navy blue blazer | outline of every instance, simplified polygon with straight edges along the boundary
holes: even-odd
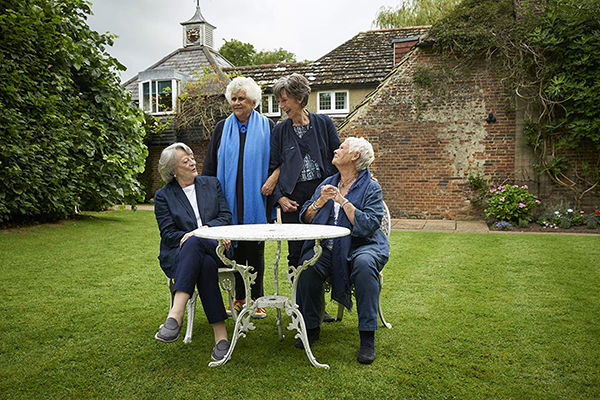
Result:
[[[185,234],[196,229],[197,225],[195,214],[187,197],[178,182],[175,179],[156,192],[154,199],[155,204],[154,209],[161,237],[159,259],[161,267],[168,277],[174,278],[179,257],[180,241]],[[218,226],[231,224],[232,216],[223,193],[219,180],[214,177],[203,177],[197,176],[195,180],[195,187],[198,209],[203,225]]]
[[[272,200],[275,204],[279,198],[291,194],[295,187],[299,175],[303,166],[303,159],[298,142],[298,138],[293,129],[292,120],[288,119],[275,125],[271,137],[271,149],[269,175],[279,166],[281,166],[279,180],[272,194]],[[337,173],[337,169],[331,164],[334,152],[341,144],[337,131],[331,118],[326,115],[309,113],[310,124],[309,129],[315,130],[316,135],[312,136],[308,154],[319,166],[324,173],[323,179]]]

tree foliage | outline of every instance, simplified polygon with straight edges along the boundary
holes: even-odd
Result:
[[[428,25],[432,24],[450,12],[456,5],[460,3],[460,0],[406,0],[401,2],[397,7],[381,7],[376,16],[373,24],[380,29],[385,29],[411,26]]]
[[[600,3],[596,0],[539,0],[535,2],[519,2],[516,10],[512,0],[465,0],[449,15],[433,26],[431,32],[439,51],[448,55],[458,55],[464,60],[482,59],[493,60],[510,96],[517,96],[534,105],[537,111],[536,116],[525,124],[525,131],[538,156],[540,172],[545,173],[555,182],[571,190],[579,207],[583,195],[597,189],[600,181],[600,74]]]
[[[48,220],[67,217],[75,213],[76,208],[97,210],[121,202],[135,202],[142,193],[136,178],[142,170],[147,150],[143,143],[142,114],[131,105],[129,95],[121,88],[115,70],[124,70],[123,66],[105,52],[105,48],[113,43],[111,35],[100,34],[90,29],[85,22],[86,16],[91,13],[89,3],[83,0],[5,0],[0,11],[0,133],[0,223],[37,219]]]
[[[281,48],[270,51],[264,51],[257,52],[254,46],[249,43],[243,43],[240,41],[235,39],[227,40],[224,39],[224,43],[219,50],[219,53],[229,60],[233,64],[236,66],[259,65],[266,64],[274,64],[288,62],[296,62],[295,56],[296,55]]]
[[[282,63],[289,63],[296,62],[295,54],[287,51],[282,48],[271,51],[261,51],[256,54],[253,61],[253,65],[275,64]]]

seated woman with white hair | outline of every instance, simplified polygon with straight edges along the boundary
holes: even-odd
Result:
[[[381,186],[372,178],[368,167],[374,159],[374,153],[371,144],[363,138],[350,137],[343,142],[335,152],[332,162],[339,172],[325,180],[316,190],[311,199],[304,204],[300,215],[301,221],[305,223],[326,224],[347,227],[352,231],[350,236],[323,241],[323,253],[315,265],[305,270],[299,277],[297,301],[306,325],[309,345],[319,338],[321,319],[321,297],[324,279],[330,277],[332,299],[350,310],[352,306],[351,286],[353,285],[357,304],[358,326],[361,341],[357,359],[360,363],[369,364],[375,360],[375,349],[374,334],[378,327],[377,315],[379,296],[379,273],[389,259],[389,240],[380,228],[384,212]],[[301,262],[314,256],[313,243],[308,241],[303,244]],[[305,348],[302,342],[299,338],[296,342],[296,347]]]
[[[163,150],[159,162],[159,173],[167,184],[155,193],[155,214],[161,237],[159,259],[161,267],[167,276],[174,279],[174,296],[173,305],[164,324],[159,329],[155,336],[158,341],[169,343],[178,340],[186,304],[196,286],[208,321],[212,325],[214,334],[214,348],[211,356],[213,360],[222,360],[229,348],[225,320],[227,316],[218,282],[218,270],[223,264],[216,253],[217,241],[194,236],[193,231],[199,228],[227,225],[231,224],[231,214],[219,182],[215,177],[198,177],[193,151],[183,143],[174,143]]]

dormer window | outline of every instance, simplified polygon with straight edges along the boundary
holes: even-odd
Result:
[[[349,113],[349,92],[346,90],[342,91],[326,91],[318,92],[317,111],[318,113],[331,114],[345,114]]]
[[[175,79],[171,79],[169,80],[148,80],[140,83],[141,89],[140,104],[140,108],[146,112],[152,114],[167,114],[172,113],[176,108],[176,100],[179,93],[179,81]]]
[[[172,69],[155,69],[141,72],[138,76],[139,80],[139,108],[150,114],[169,114],[174,113],[177,109],[177,98],[180,93],[180,86],[188,80],[185,75]]]

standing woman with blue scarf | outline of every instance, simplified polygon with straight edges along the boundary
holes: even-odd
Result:
[[[261,100],[261,89],[251,78],[237,77],[230,82],[226,89],[225,95],[234,111],[229,117],[218,122],[213,132],[202,170],[202,176],[215,176],[219,179],[228,205],[232,213],[233,224],[267,224],[266,196],[271,194],[278,178],[279,170],[274,171],[270,177],[268,173],[269,166],[271,134],[274,123],[254,110]],[[257,274],[256,280],[251,289],[251,297],[255,299],[263,296],[264,261],[264,242],[237,241],[234,245],[234,259],[239,264],[252,266]],[[234,303],[235,310],[239,312],[245,303],[246,296],[243,282],[240,276],[236,273],[236,299]],[[262,308],[258,308],[253,318],[266,318],[266,311]]]
[[[341,226],[350,229],[352,235],[323,241],[323,253],[314,266],[308,268],[300,275],[298,283],[297,302],[304,318],[310,345],[319,338],[321,319],[321,296],[324,280],[330,276],[331,294],[333,299],[350,310],[352,306],[352,284],[356,298],[360,344],[357,359],[359,363],[370,364],[375,360],[375,349],[374,334],[378,327],[377,315],[379,296],[379,273],[383,268],[389,257],[389,240],[380,227],[384,212],[384,208],[381,187],[372,177],[368,167],[374,159],[374,153],[371,144],[363,138],[351,138],[347,139],[336,151],[332,162],[339,172],[326,180],[316,189],[310,201],[306,202],[301,211],[301,218],[304,223],[323,224]],[[308,241],[303,245],[301,262],[314,256],[313,243]],[[299,338],[296,342],[296,347],[305,348]]]

